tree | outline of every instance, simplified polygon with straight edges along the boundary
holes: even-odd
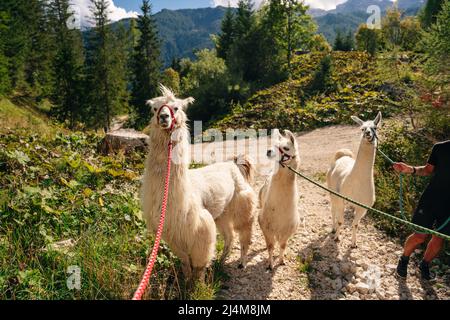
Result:
[[[247,34],[251,30],[255,23],[255,18],[253,8],[254,10],[254,4],[252,0],[239,0],[235,22],[235,34],[237,38],[241,37]]]
[[[5,11],[0,11],[0,96],[4,95],[10,91],[11,84],[8,70],[9,66],[9,61],[5,54],[5,38],[7,33],[8,27],[7,23],[9,19],[8,13]]]
[[[423,48],[428,59],[425,66],[428,73],[436,78],[438,84],[442,87],[446,87],[447,91],[450,83],[449,75],[450,71],[450,1],[446,0],[442,5],[441,11],[439,13],[436,18],[436,23],[431,26],[428,33],[425,36],[423,43]]]
[[[312,37],[311,45],[310,49],[312,50],[310,51],[325,52],[330,52],[332,49],[326,38],[321,34],[317,34]]]
[[[109,131],[113,116],[120,112],[126,99],[124,95],[126,84],[125,80],[127,75],[125,71],[126,59],[123,55],[126,51],[120,33],[112,33],[109,17],[109,0],[91,0],[91,10],[95,26],[92,31],[88,44],[86,57],[87,89],[86,87],[87,99],[86,103],[88,107],[87,112],[89,116],[90,124],[94,127],[103,127],[105,131]]]
[[[320,63],[319,67],[315,72],[313,76],[312,80],[308,88],[309,93],[312,94],[328,93],[336,89],[336,87],[332,79],[332,60],[331,55],[325,55],[322,59]]]
[[[81,35],[79,30],[68,28],[68,21],[73,17],[73,13],[70,8],[69,0],[52,0],[49,5],[49,14],[56,47],[54,60],[52,66],[54,77],[54,82],[52,86],[52,101],[55,105],[54,114],[61,120],[69,120],[69,125],[72,129],[75,125],[75,122],[81,118],[82,106],[81,96],[82,94],[82,73],[83,59]]]
[[[160,57],[160,42],[157,35],[156,25],[151,13],[151,6],[148,0],[144,0],[141,7],[142,13],[138,18],[137,29],[139,30],[140,36],[134,49],[131,66],[132,70],[132,78],[131,103],[136,113],[137,118],[134,123],[138,127],[143,127],[147,125],[150,119],[150,110],[145,102],[158,94],[158,83],[160,76],[160,68],[161,64]]]
[[[51,38],[50,26],[47,13],[47,1],[43,0],[30,0],[27,6],[29,11],[27,14],[26,21],[28,33],[28,42],[27,44],[29,49],[26,56],[25,70],[25,80],[31,88],[31,94],[40,97],[48,97],[51,93],[51,86],[53,82],[51,71],[51,63],[53,59],[54,47],[54,43]]]
[[[421,25],[419,21],[416,17],[406,17],[401,20],[400,26],[401,40],[401,45],[404,50],[413,50],[421,40],[421,34],[422,30]]]
[[[2,0],[0,3],[0,11],[6,20],[2,23],[6,26],[2,33],[3,42],[2,40],[3,54],[8,62],[9,70],[9,77],[12,88],[16,89],[23,94],[28,94],[40,98],[47,97],[50,92],[52,80],[51,67],[51,62],[53,58],[54,46],[49,28],[49,24],[47,12],[47,0]]]
[[[386,15],[382,20],[382,32],[383,38],[389,50],[393,48],[401,46],[402,37],[401,36],[401,13],[399,9],[395,6],[386,11]]]
[[[337,30],[336,35],[335,42],[334,40],[333,50],[338,51],[343,51],[344,45],[344,40],[342,34],[343,33],[339,30]]]
[[[235,19],[233,11],[229,6],[224,17],[221,24],[221,31],[218,36],[216,46],[217,56],[223,59],[226,59],[233,43],[235,39],[235,23],[234,19]]]
[[[229,85],[232,83],[224,60],[218,57],[214,50],[203,49],[197,52],[195,62],[184,58],[180,63],[183,71],[186,75],[182,80],[182,91],[184,95],[196,97],[196,102],[188,110],[188,118],[195,121],[201,120],[207,125],[210,121],[229,112],[231,102],[241,100],[239,86]]]
[[[365,51],[373,57],[375,56],[378,48],[378,31],[373,28],[368,28],[366,24],[361,24],[358,29],[355,36],[356,40],[356,45],[358,50]]]
[[[180,76],[178,72],[172,68],[167,68],[163,73],[161,81],[162,84],[167,87],[172,89],[175,94],[180,94],[180,84],[181,86],[180,80]]]
[[[354,50],[355,45],[352,31],[350,30],[349,30],[344,40],[343,47],[343,51],[350,51]]]
[[[439,13],[441,9],[443,4],[446,0],[428,0],[425,5],[420,15],[420,19],[424,28],[428,28],[433,24],[436,22],[437,16]]]

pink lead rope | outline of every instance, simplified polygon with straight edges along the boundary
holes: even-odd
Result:
[[[165,217],[167,207],[169,186],[170,180],[170,175],[172,152],[172,141],[170,141],[168,145],[168,151],[167,170],[165,179],[163,200],[162,202],[160,218],[158,229],[156,235],[155,241],[148,264],[145,271],[142,279],[134,295],[132,300],[141,300],[144,293],[148,285],[152,272],[157,256],[162,235]]]

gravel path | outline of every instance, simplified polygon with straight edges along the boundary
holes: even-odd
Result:
[[[267,253],[263,236],[257,222],[249,255],[249,263],[245,270],[238,269],[239,249],[237,239],[231,255],[227,260],[225,268],[230,277],[219,296],[224,299],[384,299],[450,299],[450,270],[433,285],[420,281],[417,272],[417,260],[413,258],[410,265],[408,280],[398,280],[394,275],[397,260],[401,252],[401,244],[395,239],[390,238],[375,228],[369,218],[364,217],[358,235],[359,245],[357,249],[350,249],[350,225],[352,217],[351,211],[347,212],[345,225],[340,243],[336,243],[330,235],[331,225],[329,198],[328,194],[303,180],[298,180],[301,195],[299,201],[301,213],[305,216],[305,225],[301,227],[290,241],[286,253],[285,266],[275,266],[274,272],[266,272],[266,263]],[[302,164],[301,170],[324,183],[326,170],[336,150],[344,147],[352,149],[356,153],[359,142],[359,132],[355,126],[333,126],[312,131],[298,137]],[[267,172],[267,164],[260,164],[254,190],[259,191]]]

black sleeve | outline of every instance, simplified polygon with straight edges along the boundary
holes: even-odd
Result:
[[[427,163],[432,165],[435,166],[437,165],[438,151],[438,146],[436,145],[434,145],[432,149],[431,153],[427,162]]]

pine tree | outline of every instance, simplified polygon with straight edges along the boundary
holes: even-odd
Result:
[[[244,36],[251,30],[254,25],[255,21],[254,10],[254,2],[251,0],[239,0],[238,5],[236,16],[235,25],[235,35],[237,39]]]
[[[27,3],[27,12],[25,21],[27,28],[27,39],[28,51],[26,55],[25,68],[25,79],[31,90],[31,94],[40,97],[48,97],[51,93],[51,87],[53,82],[51,70],[51,63],[53,59],[54,47],[54,43],[51,38],[50,25],[47,13],[47,0],[29,0]]]
[[[450,84],[449,73],[450,75],[450,1],[446,0],[442,5],[441,10],[437,15],[435,24],[431,25],[429,32],[425,37],[423,46],[428,59],[425,66],[428,73],[435,76],[437,82],[444,88],[448,88]]]
[[[312,94],[327,93],[335,90],[335,85],[332,79],[332,59],[330,55],[325,55],[322,59],[319,67],[314,74],[311,82],[309,85],[308,91]]]
[[[124,71],[124,66],[127,63],[126,58],[120,56],[122,51],[127,51],[120,44],[119,37],[112,31],[108,14],[109,0],[91,0],[91,11],[95,26],[88,42],[86,58],[86,66],[87,80],[86,95],[88,108],[87,113],[89,117],[89,125],[96,127],[103,127],[106,132],[110,130],[112,117],[123,110],[124,105],[124,91],[126,87],[126,83],[123,79],[128,75]]]
[[[53,71],[55,78],[53,89],[52,100],[55,106],[55,114],[61,120],[68,120],[71,128],[75,127],[75,122],[81,118],[81,114],[82,102],[80,98],[82,95],[81,89],[83,56],[82,51],[82,44],[80,31],[75,29],[68,29],[68,21],[73,18],[73,13],[70,8],[69,0],[54,0],[50,2],[49,11],[53,33],[56,41],[56,51],[53,63]]]
[[[3,45],[3,54],[8,62],[9,70],[9,77],[12,88],[16,89],[23,94],[29,94],[40,97],[46,97],[50,92],[52,80],[51,67],[51,62],[53,58],[54,46],[51,37],[47,12],[47,0],[2,0],[0,3],[0,11],[6,19],[6,28],[2,31]]]
[[[441,9],[443,4],[446,0],[428,0],[425,5],[420,15],[421,20],[423,28],[427,28],[429,27],[436,22],[437,16],[439,13]]]
[[[225,15],[222,21],[221,26],[221,31],[219,35],[218,35],[216,47],[217,52],[217,56],[223,59],[227,59],[228,54],[233,43],[235,39],[235,19],[233,11],[230,6],[228,7]]]
[[[351,51],[353,50],[355,46],[354,42],[353,33],[349,30],[344,40],[343,45],[343,51]]]
[[[11,85],[10,80],[8,69],[9,67],[9,63],[8,59],[5,54],[5,50],[6,36],[8,29],[7,23],[9,19],[9,14],[5,11],[0,11],[0,96],[7,94],[10,90]]]
[[[344,45],[344,40],[342,34],[340,30],[337,30],[336,35],[335,42],[334,40],[333,50],[338,51],[343,51]]]
[[[138,118],[136,119],[135,124],[138,127],[142,127],[148,124],[150,117],[150,108],[145,104],[147,100],[157,95],[158,82],[160,78],[160,68],[161,64],[160,57],[160,41],[157,34],[156,24],[151,14],[151,6],[148,0],[144,0],[141,7],[142,13],[138,18],[137,28],[140,32],[140,37],[134,49],[132,60],[132,74],[133,72],[132,85],[131,102]]]

